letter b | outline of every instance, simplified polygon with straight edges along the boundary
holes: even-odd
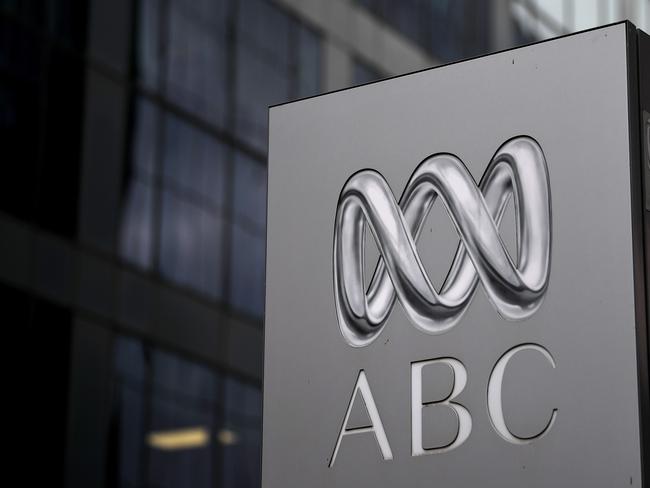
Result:
[[[441,358],[437,359],[417,362],[411,364],[411,389],[412,397],[411,401],[412,437],[412,456],[417,456],[447,452],[460,446],[469,437],[472,427],[472,419],[468,410],[463,406],[452,401],[462,392],[466,385],[468,377],[466,367],[459,361],[452,358]],[[457,416],[458,426],[458,431],[453,441],[446,446],[434,448],[424,448],[422,437],[422,414],[425,407],[443,407],[452,409]],[[445,398],[439,401],[427,402],[422,402],[422,369],[426,366],[439,363],[449,366],[453,374],[453,384],[451,393]]]

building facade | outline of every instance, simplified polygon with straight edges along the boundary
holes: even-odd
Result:
[[[264,296],[267,106],[338,89],[628,18],[644,29],[650,27],[649,0],[613,2],[494,0],[431,1],[341,0],[1,0],[0,5],[0,131],[5,152],[0,205],[0,283],[11,349],[21,348],[21,371],[13,377],[11,436],[18,441],[15,464],[25,485],[104,487],[252,487],[260,485],[261,407]]]

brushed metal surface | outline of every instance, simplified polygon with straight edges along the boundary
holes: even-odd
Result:
[[[310,487],[456,487],[641,486],[633,281],[625,24],[621,24],[569,37],[272,108],[270,122],[263,461],[263,488]],[[496,314],[481,284],[458,324],[443,333],[431,336],[414,327],[397,300],[378,339],[364,347],[353,347],[345,340],[338,325],[333,280],[332,249],[338,196],[350,176],[364,168],[379,172],[395,195],[400,195],[414,168],[430,154],[451,153],[463,161],[475,182],[480,180],[490,158],[504,141],[522,134],[535,139],[544,152],[552,197],[552,264],[544,299],[535,313],[520,321],[508,321]],[[470,435],[457,449],[412,457],[412,363],[439,358],[456,358],[468,373],[465,386],[453,400],[467,409],[472,419]],[[415,246],[422,265],[438,291],[453,261],[460,236],[440,203],[426,217]],[[330,460],[359,375],[362,369],[390,445],[392,459],[385,462],[373,433],[344,436],[332,467]],[[509,442],[493,428],[488,411],[488,384],[497,361],[520,344],[540,345],[553,357],[553,365],[535,348],[520,349],[499,372],[503,420],[514,437],[527,440],[543,430],[555,416],[546,434],[522,445]],[[423,442],[435,445],[451,441],[458,418],[441,404],[423,418]],[[422,399],[439,404],[452,388],[444,370],[422,380]],[[516,215],[507,207],[498,233],[511,256],[517,256]],[[372,272],[379,255],[367,238],[366,271]],[[439,381],[439,391],[428,383],[430,379]],[[431,421],[449,424],[433,429]]]

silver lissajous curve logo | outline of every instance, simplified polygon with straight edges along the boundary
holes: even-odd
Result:
[[[458,322],[467,308],[480,280],[491,302],[502,317],[509,320],[521,320],[530,316],[539,308],[548,285],[551,256],[551,201],[547,166],[542,149],[534,139],[520,135],[504,143],[493,156],[478,186],[461,160],[452,154],[442,153],[427,157],[414,171],[398,203],[382,175],[374,170],[362,170],[351,176],[342,189],[337,206],[334,234],[334,290],[338,322],[344,338],[351,345],[357,347],[368,345],[380,334],[397,298],[416,329],[431,334],[439,334],[448,330]],[[449,272],[439,291],[435,289],[424,268],[415,245],[428,213],[439,195],[459,235],[460,241]],[[505,209],[512,196],[517,222],[517,260],[511,257],[505,247],[498,230]],[[364,280],[365,223],[369,228],[381,254],[366,291]]]

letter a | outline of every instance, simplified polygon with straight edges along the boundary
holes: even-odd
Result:
[[[344,436],[373,432],[375,436],[384,460],[392,460],[393,457],[391,449],[373,397],[364,371],[361,370],[354,388],[336,443],[329,465],[329,468],[333,466],[342,440]],[[347,427],[352,408],[359,392],[364,401],[371,425],[366,427],[352,428]]]

